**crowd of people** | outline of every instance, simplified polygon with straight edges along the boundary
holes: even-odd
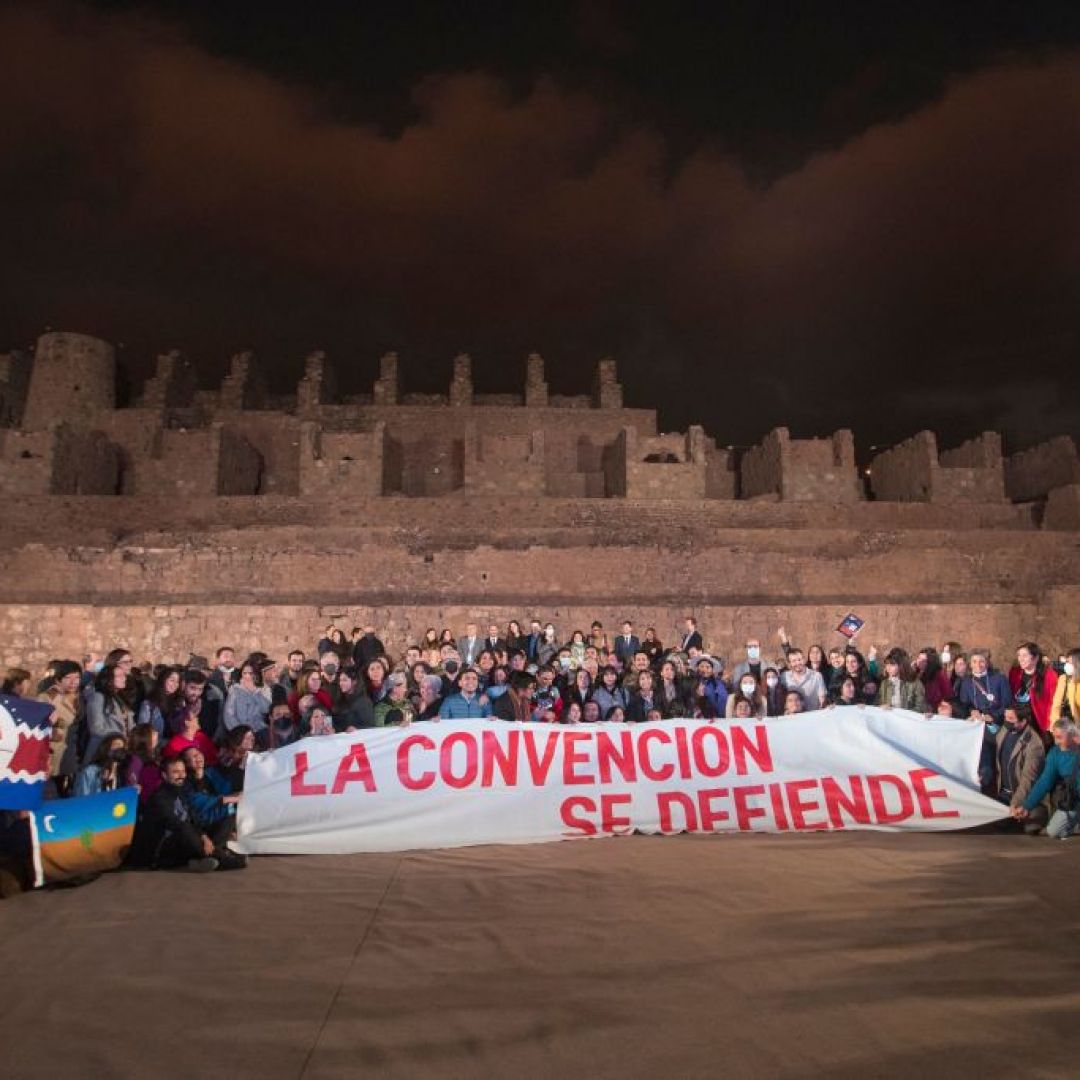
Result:
[[[897,646],[880,655],[876,648],[795,646],[781,628],[776,645],[751,636],[734,664],[706,650],[695,620],[687,616],[674,644],[663,645],[654,626],[639,635],[629,619],[611,636],[599,622],[560,636],[550,621],[466,627],[463,635],[433,628],[392,657],[373,627],[327,628],[311,654],[296,648],[281,661],[257,651],[240,658],[231,646],[220,646],[212,659],[192,654],[183,665],[137,663],[130,649],[116,648],[104,657],[52,661],[39,680],[28,669],[9,669],[2,693],[44,700],[53,706],[48,799],[85,795],[127,786],[138,787],[140,810],[130,859],[134,865],[204,871],[242,868],[245,859],[229,850],[248,753],[285,746],[304,737],[469,717],[557,724],[632,723],[678,718],[797,718],[821,710],[869,704],[941,717],[965,718],[985,726],[979,777],[983,792],[1009,806],[1014,827],[1064,838],[1080,827],[1079,649],[1051,661],[1034,642],[1024,642],[1000,669],[986,649],[964,649],[956,641],[910,653]]]

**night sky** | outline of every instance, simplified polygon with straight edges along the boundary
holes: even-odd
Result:
[[[722,443],[748,444],[779,423],[800,436],[853,427],[862,451],[931,427],[947,447],[982,429],[1001,429],[1011,450],[1060,433],[1080,433],[1080,159],[1080,5],[1074,2],[630,3],[229,3],[8,4],[0,11],[0,349],[26,347],[45,327],[92,332],[120,344],[123,369],[136,385],[161,351],[178,346],[195,360],[205,386],[216,384],[232,351],[255,348],[277,392],[292,388],[312,347],[328,350],[346,393],[369,390],[382,350],[401,353],[406,391],[446,390],[455,352],[471,352],[478,392],[520,390],[529,351],[545,355],[552,392],[587,392],[596,358],[616,356],[628,405],[657,407],[665,431],[700,423]]]

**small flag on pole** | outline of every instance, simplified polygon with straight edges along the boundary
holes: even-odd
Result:
[[[841,622],[837,628],[838,632],[850,640],[853,639],[865,624],[865,621],[853,613],[849,612]]]

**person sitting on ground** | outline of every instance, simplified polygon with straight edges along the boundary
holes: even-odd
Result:
[[[620,723],[625,722],[626,718],[625,710],[622,706],[616,705],[608,709],[603,718],[604,722],[613,723]]]
[[[127,758],[126,738],[120,735],[107,735],[99,742],[93,760],[81,769],[76,777],[73,794],[77,797],[97,794],[106,791],[113,791],[120,787],[124,764]]]
[[[196,826],[211,837],[215,847],[224,847],[228,840],[235,836],[235,824],[234,809],[240,798],[240,794],[234,794],[226,778],[215,768],[208,769],[201,751],[194,747],[190,747],[181,755],[186,768],[185,788]]]
[[[161,785],[148,801],[138,817],[129,858],[129,865],[151,869],[185,868],[197,872],[238,869],[246,866],[246,858],[215,844],[213,839],[196,825],[194,812],[184,787],[187,771],[185,764],[178,756],[164,762]]]
[[[1041,738],[1031,724],[1031,712],[1028,706],[1021,704],[1007,706],[1004,715],[1004,722],[996,736],[992,779],[987,794],[1013,809],[1022,806],[1040,777],[1045,766],[1046,756]],[[1024,831],[1035,833],[1047,824],[1048,816],[1044,807],[1040,805],[1033,808],[1024,820]]]
[[[824,679],[820,672],[812,669],[808,666],[806,656],[800,648],[788,646],[787,657],[788,667],[783,674],[783,683],[787,691],[796,691],[803,697],[804,711],[810,711],[823,708],[826,702],[826,689]]]
[[[881,681],[878,700],[879,706],[886,709],[897,708],[927,714],[927,705],[924,688],[911,665],[908,655],[902,648],[892,648],[884,660],[885,676]]]
[[[534,709],[533,700],[538,680],[531,673],[523,672],[512,672],[508,692],[496,699],[492,704],[491,717],[509,722],[529,722],[532,718]]]
[[[581,705],[577,701],[573,701],[566,706],[560,719],[560,722],[565,725],[580,725],[583,721],[583,710]]]
[[[1025,821],[1045,798],[1053,793],[1051,814],[1046,829],[1047,836],[1063,839],[1074,834],[1080,824],[1080,729],[1073,721],[1059,720],[1053,724],[1052,732],[1054,744],[1046,758],[1042,773],[1023,803],[1012,810],[1013,816]]]
[[[736,691],[729,696],[727,704],[731,711],[730,718],[744,720],[754,718],[755,702],[740,691]]]
[[[439,713],[440,719],[461,719],[474,717],[485,718],[491,716],[491,706],[489,700],[478,692],[479,680],[478,675],[474,668],[465,667],[461,671],[457,682],[458,690],[445,698],[440,707]]]
[[[601,722],[602,716],[599,705],[595,700],[591,699],[584,704],[582,711],[582,724],[592,724]]]

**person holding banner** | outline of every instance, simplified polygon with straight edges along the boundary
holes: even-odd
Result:
[[[995,738],[994,771],[988,794],[1013,809],[1023,805],[1042,773],[1046,757],[1041,738],[1031,724],[1031,711],[1026,705],[1009,705],[1004,712],[1004,721]],[[1041,804],[1029,812],[1024,821],[1024,831],[1032,833],[1040,831],[1047,823],[1047,812]]]
[[[1080,729],[1073,721],[1057,720],[1052,727],[1054,745],[1047,757],[1040,777],[1023,803],[1012,810],[1013,816],[1023,820],[1030,818],[1043,800],[1053,792],[1053,810],[1046,828],[1047,836],[1062,839],[1075,834],[1080,824]]]

